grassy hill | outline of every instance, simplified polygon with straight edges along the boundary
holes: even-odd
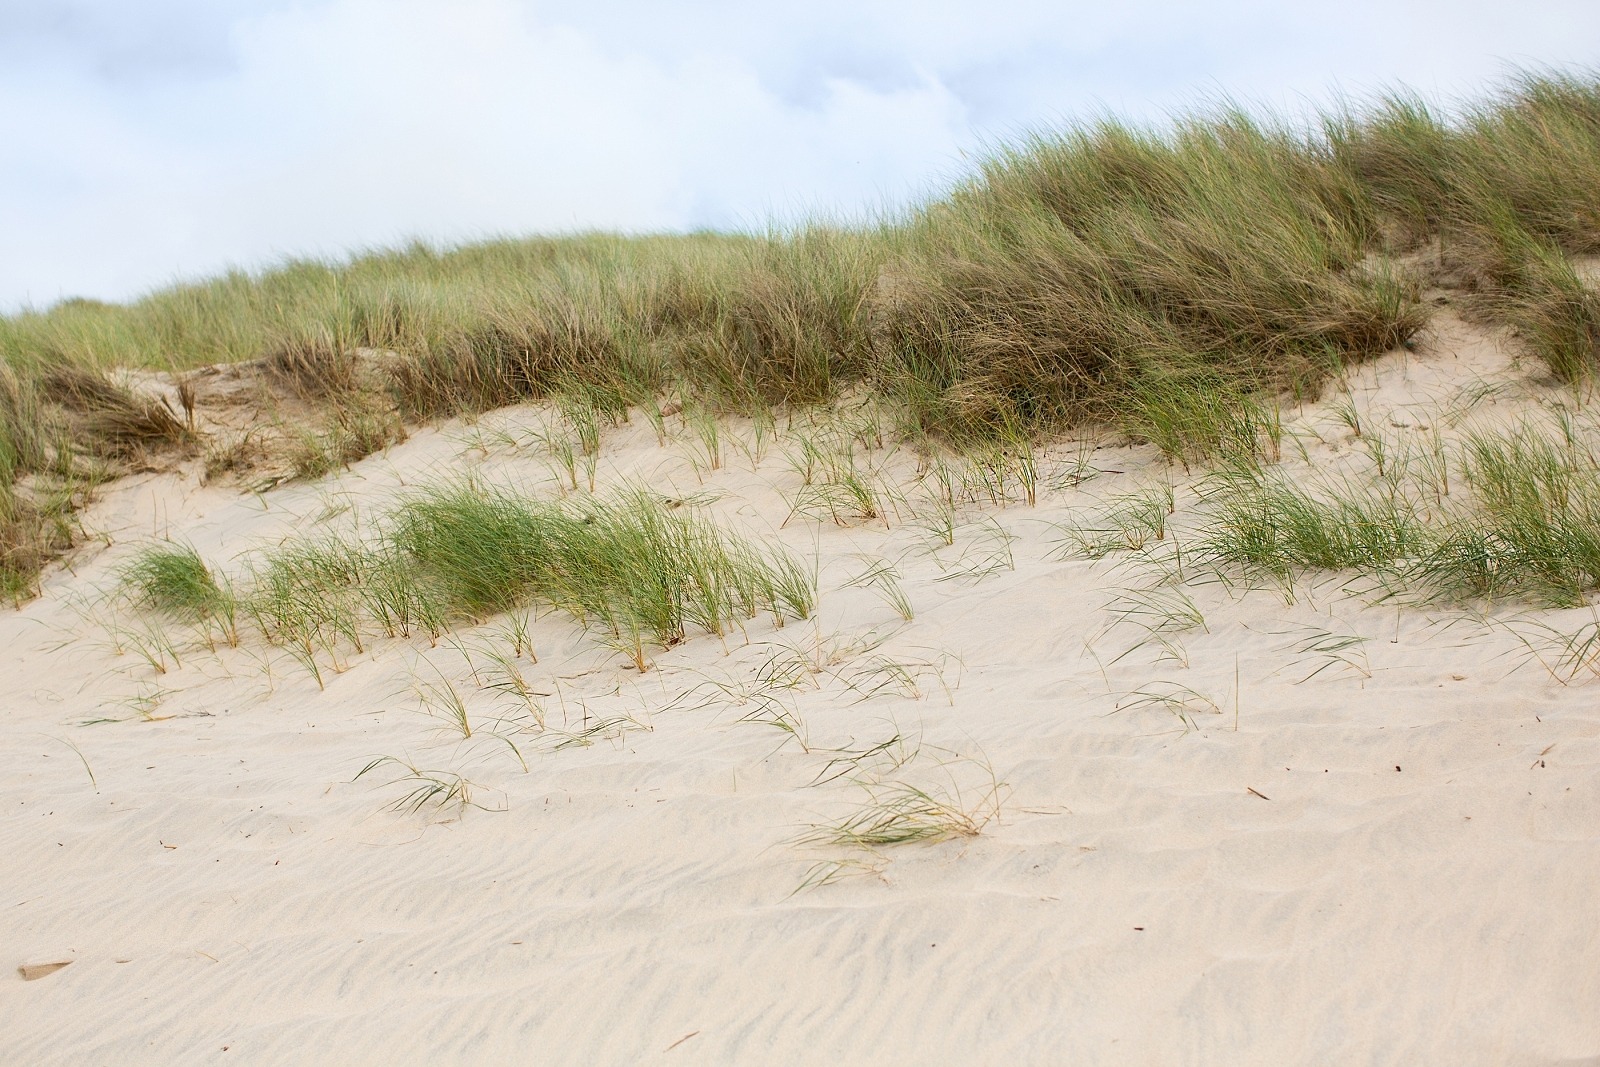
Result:
[[[77,300],[0,319],[0,594],[28,596],[41,566],[72,542],[72,511],[97,482],[162,455],[206,448],[184,371],[251,360],[267,395],[287,397],[328,426],[340,460],[380,447],[404,424],[552,396],[606,414],[692,402],[711,413],[827,403],[843,391],[870,390],[888,400],[907,439],[961,448],[1092,424],[1113,426],[1186,462],[1257,447],[1280,397],[1313,395],[1330,374],[1407,342],[1442,298],[1483,322],[1509,327],[1554,376],[1583,387],[1600,366],[1600,296],[1583,279],[1583,257],[1600,253],[1600,78],[1587,74],[1527,74],[1479,104],[1447,115],[1406,94],[1295,127],[1232,110],[1193,116],[1156,130],[1105,121],[1040,135],[994,154],[941,199],[861,229],[813,226],[782,233],[628,237],[604,234],[491,242],[445,251],[419,245],[333,263],[303,261],[160,291],[126,306]],[[177,404],[141,389],[116,371],[132,368],[173,373]]]

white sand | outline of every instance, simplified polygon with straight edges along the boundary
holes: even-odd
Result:
[[[754,624],[747,643],[697,636],[641,676],[561,616],[534,626],[551,732],[513,734],[529,770],[492,736],[500,697],[474,689],[459,653],[421,641],[378,641],[320,689],[289,657],[258,642],[214,655],[191,642],[165,675],[84,619],[131,549],[155,536],[183,539],[236,574],[248,549],[378,515],[396,491],[464,471],[550,491],[549,472],[531,449],[472,448],[468,426],[428,431],[332,480],[252,496],[200,486],[195,473],[134,477],[107,491],[85,521],[110,541],[48,576],[43,599],[0,617],[0,964],[0,1063],[409,1063],[1600,1064],[1600,679],[1558,683],[1505,626],[1579,628],[1591,612],[1497,609],[1498,627],[1457,613],[1372,605],[1327,579],[1289,604],[1273,591],[1190,589],[1208,628],[1128,651],[1146,634],[1106,611],[1120,589],[1146,581],[1124,562],[1053,559],[1058,523],[1166,472],[1146,449],[1102,448],[1089,459],[1110,474],[1042,494],[1039,505],[968,514],[954,546],[935,553],[910,521],[841,528],[799,517],[780,528],[798,480],[775,447],[758,467],[737,451],[700,486],[680,441],[661,448],[641,418],[607,436],[600,477],[644,476],[661,489],[714,494],[721,521],[820,555],[822,596],[817,624]],[[902,766],[862,763],[881,782],[958,789],[971,806],[1000,778],[1000,816],[975,836],[862,853],[795,846],[806,826],[850,814],[865,794],[844,778],[812,786],[841,749],[898,735],[922,749]],[[1366,419],[1395,437],[1423,433],[1480,380],[1497,384],[1472,410],[1503,421],[1554,394],[1448,318],[1432,345],[1363,370],[1354,384]],[[786,645],[826,667],[791,702],[811,752],[709,686],[744,687]],[[383,754],[466,776],[486,809],[387,810],[409,787],[355,774]],[[1325,405],[1295,414],[1287,469],[1327,466],[1358,447]],[[411,686],[438,678],[430,663],[468,694],[478,737],[466,743],[420,709]],[[897,561],[916,619],[905,625],[872,589],[844,588],[864,556]],[[1181,686],[1212,700],[1187,732],[1169,711],[1125,706],[1134,692]],[[564,710],[567,735],[625,715],[636,721],[558,750]],[[1366,639],[1336,654],[1309,650],[1319,630]],[[539,413],[521,409],[484,418],[481,428],[532,426]],[[832,883],[794,891],[824,863],[854,858]],[[12,968],[60,960],[73,964],[33,982]],[[920,697],[896,687],[890,660],[914,674]],[[1069,445],[1050,453],[1047,474],[1071,469]],[[489,625],[465,632],[469,644],[501,642]]]

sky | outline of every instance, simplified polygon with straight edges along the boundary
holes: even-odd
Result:
[[[72,295],[115,301],[234,267],[257,271],[296,256],[333,258],[419,239],[442,245],[499,236],[601,229],[634,232],[768,227],[811,217],[864,218],[930,198],[965,173],[986,147],[1108,112],[1151,122],[1225,98],[1288,112],[1405,85],[1443,103],[1484,96],[1516,68],[1600,68],[1600,2],[1356,0],[1320,5],[1252,0],[941,3],[936,0],[654,3],[624,0],[0,0],[0,311],[43,307]]]

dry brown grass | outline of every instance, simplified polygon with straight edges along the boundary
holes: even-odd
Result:
[[[74,416],[75,440],[90,453],[108,458],[127,459],[155,450],[189,445],[194,435],[165,398],[146,395],[118,382],[102,372],[65,364],[49,368],[40,379],[41,396]]]

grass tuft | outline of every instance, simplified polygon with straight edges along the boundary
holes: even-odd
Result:
[[[231,592],[219,583],[192,545],[162,544],[145,547],[121,570],[122,591],[138,606],[181,622],[198,624],[215,618],[232,620],[237,606]]]
[[[401,638],[419,630],[435,640],[458,620],[476,620],[541,604],[563,610],[648,671],[651,649],[669,649],[698,631],[723,637],[765,611],[778,623],[811,617],[816,599],[816,576],[788,553],[726,532],[690,506],[677,506],[639,488],[606,499],[550,502],[464,483],[422,491],[401,502],[371,542],[333,538],[292,541],[258,555],[238,603],[268,641],[285,647],[322,685],[324,661],[340,672],[374,634]],[[123,579],[137,606],[187,622],[226,617],[231,642],[235,601],[190,547],[157,547],[140,554]],[[532,655],[523,614],[512,624],[517,652]],[[450,707],[449,695],[439,691],[434,702]]]
[[[187,425],[164,398],[156,398],[140,393],[101,374],[64,363],[51,369],[42,376],[41,386],[45,396],[78,418],[80,438],[92,452],[112,458],[128,458],[144,451],[188,444],[193,436]]]
[[[1203,496],[1207,519],[1196,548],[1198,559],[1214,568],[1268,577],[1286,583],[1307,570],[1352,570],[1376,576],[1394,590],[1413,590],[1427,597],[1452,601],[1517,597],[1562,606],[1576,605],[1600,585],[1600,452],[1574,435],[1533,423],[1504,434],[1469,434],[1456,466],[1469,494],[1441,492],[1440,457],[1416,467],[1399,459],[1383,460],[1388,448],[1372,448],[1377,475],[1368,482],[1352,479],[1302,488],[1275,471],[1240,466],[1212,475]]]

